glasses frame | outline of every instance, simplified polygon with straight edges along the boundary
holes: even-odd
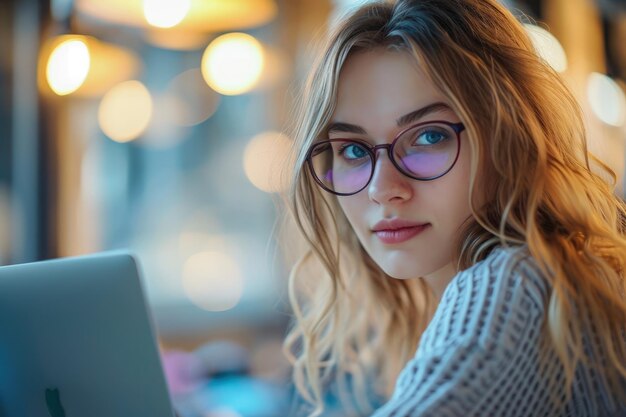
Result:
[[[432,120],[414,124],[400,131],[394,138],[391,143],[375,145],[373,146],[362,139],[342,138],[329,139],[317,142],[311,145],[306,155],[306,159],[310,173],[317,184],[326,191],[332,194],[340,196],[349,196],[359,193],[369,185],[374,175],[379,149],[386,149],[390,160],[397,170],[402,174],[409,178],[420,181],[431,181],[441,177],[448,173],[455,165],[459,157],[461,147],[460,134],[466,128],[462,122],[454,123],[442,120]],[[424,178],[415,177],[410,175],[403,170],[395,159],[393,150],[398,140],[403,134],[412,129],[431,124],[443,124],[449,127],[456,133],[457,145],[457,151],[454,160],[448,169],[436,176]],[[325,186],[315,173],[313,166],[313,150],[322,144],[330,144],[334,142],[344,142],[349,141],[363,145],[363,147],[369,154],[373,162],[371,172],[369,178],[363,187],[356,191],[351,193],[342,193],[332,190]]]

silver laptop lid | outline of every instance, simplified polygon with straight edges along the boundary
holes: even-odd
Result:
[[[2,267],[0,271],[0,417],[172,417],[173,413],[149,314],[142,291],[137,263],[131,255],[115,252]]]

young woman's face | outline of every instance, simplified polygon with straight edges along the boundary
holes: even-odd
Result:
[[[376,263],[390,276],[401,279],[424,277],[435,291],[445,287],[456,271],[452,257],[461,226],[471,215],[469,204],[470,152],[465,131],[460,135],[460,150],[454,167],[442,177],[429,181],[418,181],[404,175],[391,163],[387,150],[379,149],[372,179],[365,189],[354,195],[338,197],[340,205],[363,246]],[[330,125],[329,138],[343,138],[362,139],[372,145],[391,143],[398,133],[417,123],[439,120],[455,123],[461,122],[451,109],[447,101],[419,69],[409,54],[403,52],[389,51],[381,48],[352,55],[347,60],[340,75],[337,106]],[[420,141],[441,139],[436,132],[421,136]],[[427,110],[417,117],[405,117],[421,109]]]

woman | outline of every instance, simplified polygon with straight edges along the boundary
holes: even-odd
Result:
[[[290,199],[293,215],[308,244],[308,251],[292,269],[289,292],[297,320],[285,343],[294,365],[294,378],[302,397],[314,406],[311,416],[323,413],[325,388],[337,385],[345,404],[345,413],[370,414],[370,384],[387,401],[373,416],[589,416],[626,415],[625,387],[626,363],[625,317],[626,207],[613,193],[615,174],[595,159],[593,164],[613,176],[613,186],[591,171],[579,106],[557,74],[536,54],[521,24],[495,0],[401,0],[363,6],[337,28],[311,78],[304,96],[296,139],[296,168]]]

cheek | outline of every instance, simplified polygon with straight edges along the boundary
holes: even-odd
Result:
[[[365,232],[365,229],[368,227],[364,218],[367,206],[367,201],[362,201],[360,194],[355,196],[343,197],[338,197],[339,204],[345,216],[355,232],[361,238]]]

